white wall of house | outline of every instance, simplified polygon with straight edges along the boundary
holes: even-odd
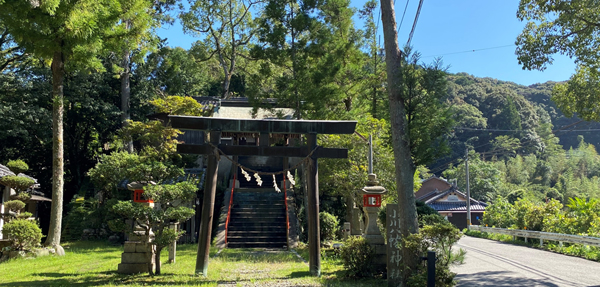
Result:
[[[8,201],[9,199],[10,193],[10,189],[7,187],[0,186],[0,187],[2,190],[2,196],[0,196],[0,214],[4,214],[5,210],[4,202]],[[0,216],[0,239],[3,239],[3,234],[2,230],[3,230],[4,221],[3,217]]]

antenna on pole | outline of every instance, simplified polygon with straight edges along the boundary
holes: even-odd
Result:
[[[368,173],[371,174],[373,173],[373,147],[372,136],[370,133],[369,138],[368,145],[369,145],[368,164]]]
[[[470,188],[469,179],[468,152],[468,148],[466,148],[465,160],[466,174],[466,183],[467,201],[466,205],[467,211],[467,228],[470,229],[471,224],[471,220],[470,201]]]

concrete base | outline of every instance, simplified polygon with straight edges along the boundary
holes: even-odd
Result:
[[[117,272],[121,274],[130,274],[143,273],[147,273],[148,271],[148,265],[145,263],[119,263]]]
[[[118,273],[124,274],[128,274],[143,273],[148,272],[148,256],[150,256],[153,271],[155,266],[154,257],[154,253],[151,245],[147,245],[142,242],[136,241],[126,241],[124,245],[124,251],[122,254],[121,262],[118,266]]]

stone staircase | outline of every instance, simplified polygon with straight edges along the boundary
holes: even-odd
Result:
[[[272,188],[239,188],[234,190],[231,214],[227,232],[227,236],[228,248],[287,248],[287,226],[284,192],[278,193]],[[263,186],[268,186],[265,177]]]

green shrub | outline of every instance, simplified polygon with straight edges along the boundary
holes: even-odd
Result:
[[[25,208],[26,204],[23,202],[19,200],[12,200],[4,203],[6,209],[13,212],[18,212]]]
[[[418,233],[410,235],[404,239],[405,246],[417,257],[421,257],[426,255],[427,251],[436,251],[436,279],[435,286],[443,287],[444,286],[454,286],[456,282],[454,281],[455,273],[450,272],[450,265],[456,263],[462,262],[464,259],[465,251],[461,249],[457,252],[452,252],[452,247],[462,236],[459,230],[446,220],[441,219],[436,215],[422,215],[419,221],[422,226]],[[426,261],[424,261],[411,276],[408,281],[408,286],[425,286],[427,275]]]
[[[6,165],[10,170],[16,174],[22,173],[26,172],[29,168],[27,164],[24,161],[20,160],[10,160]]]
[[[11,175],[7,175],[9,176],[5,176],[0,179],[0,184],[6,186],[10,187],[14,189],[18,192],[26,191],[27,189],[35,184],[35,181],[32,179],[27,177],[21,176]]]
[[[368,277],[373,275],[376,271],[374,267],[375,251],[365,238],[358,236],[350,236],[344,243],[340,250],[340,254],[343,265],[346,271],[346,275],[350,277]]]
[[[37,222],[25,219],[15,219],[4,225],[3,230],[11,242],[13,247],[17,250],[29,250],[36,246],[40,243],[41,238],[43,237],[42,232],[37,223]]]
[[[320,224],[320,235],[321,240],[325,241],[329,241],[334,240],[336,235],[339,228],[339,222],[337,218],[333,215],[326,212],[319,212]]]

